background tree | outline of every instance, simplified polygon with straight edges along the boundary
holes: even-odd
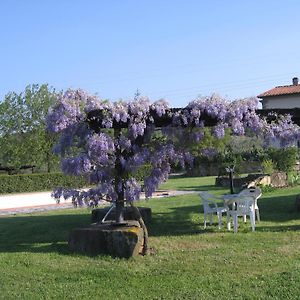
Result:
[[[50,106],[54,105],[57,100],[58,95],[54,89],[46,84],[40,85],[34,84],[26,87],[24,92],[18,94],[14,92],[8,93],[0,104],[0,165],[8,167],[19,168],[25,165],[33,165],[42,170],[46,169],[49,173],[53,167],[57,167],[57,159],[52,152],[52,148],[55,142],[55,136],[48,133],[45,130],[46,117]]]
[[[272,148],[268,149],[268,154],[269,158],[273,161],[277,170],[282,172],[286,172],[287,174],[291,171],[292,171],[295,166],[298,159],[298,149],[295,147],[287,147],[289,148],[280,149]]]

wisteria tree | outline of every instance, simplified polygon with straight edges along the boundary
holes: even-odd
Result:
[[[123,203],[132,203],[140,199],[142,184],[147,198],[158,188],[160,183],[166,180],[171,169],[171,164],[192,165],[193,159],[191,155],[185,151],[185,143],[192,139],[199,142],[207,132],[203,128],[208,125],[212,128],[211,133],[218,138],[223,138],[227,127],[233,135],[244,135],[249,132],[264,136],[265,140],[280,139],[284,147],[299,137],[299,127],[293,124],[290,117],[280,117],[270,123],[256,114],[257,103],[255,98],[231,102],[225,101],[215,96],[194,100],[183,109],[171,109],[163,99],[151,104],[148,98],[141,97],[129,102],[122,101],[111,103],[90,95],[81,90],[69,90],[58,99],[56,104],[49,112],[47,124],[47,129],[51,132],[60,133],[60,139],[54,150],[61,158],[62,169],[65,174],[86,176],[94,187],[87,190],[71,190],[60,188],[53,192],[55,197],[72,198],[74,203],[78,205],[95,205],[103,197],[116,205],[116,223],[123,223]],[[136,179],[137,171],[145,165],[150,166],[150,171],[142,183]],[[174,143],[177,139],[181,143]]]

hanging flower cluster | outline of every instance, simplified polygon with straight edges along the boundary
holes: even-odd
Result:
[[[264,132],[265,130],[265,140],[266,144],[272,144],[280,143],[280,147],[287,147],[293,145],[296,141],[300,139],[300,132],[299,127],[292,122],[291,115],[280,115],[272,114],[273,121],[269,123],[265,120]]]
[[[59,141],[54,150],[61,155],[61,162],[62,170],[66,174],[86,176],[96,187],[87,191],[67,190],[59,188],[52,194],[56,198],[71,198],[76,205],[88,204],[95,205],[103,197],[110,202],[118,200],[118,194],[123,193],[126,201],[134,201],[140,199],[141,187],[142,183],[135,178],[139,169],[145,165],[150,166],[150,173],[144,178],[145,196],[150,197],[160,184],[167,179],[171,169],[171,164],[192,165],[193,161],[192,156],[184,151],[184,146],[176,150],[173,142],[175,138],[183,142],[187,137],[186,131],[182,132],[179,128],[187,128],[189,132],[188,137],[200,141],[204,135],[204,126],[212,126],[212,132],[217,139],[224,137],[226,128],[230,128],[232,134],[243,135],[249,131],[265,135],[270,139],[279,138],[284,146],[299,136],[299,127],[293,124],[290,118],[286,117],[270,123],[258,116],[255,112],[257,105],[256,99],[235,101],[231,102],[225,101],[216,96],[194,100],[185,109],[170,110],[166,101],[160,100],[151,104],[148,98],[140,97],[134,101],[126,102],[122,101],[111,103],[90,95],[81,90],[69,90],[61,96],[56,105],[49,111],[47,122],[48,131],[60,134]],[[160,138],[155,138],[155,126],[158,119],[164,119],[166,123],[161,123]],[[213,149],[207,149],[203,154],[209,156],[213,154]]]
[[[88,205],[94,205],[98,203],[99,199],[104,198],[109,201],[116,201],[119,193],[123,190],[126,201],[134,201],[140,198],[142,183],[135,179],[135,175],[142,166],[147,165],[152,166],[152,170],[144,180],[146,194],[150,197],[162,181],[166,180],[171,169],[170,164],[175,162],[183,165],[187,162],[191,164],[193,158],[183,151],[176,152],[172,143],[168,140],[158,143],[150,143],[155,128],[153,119],[164,116],[170,110],[166,101],[160,100],[151,104],[148,98],[140,97],[135,101],[110,103],[89,95],[80,90],[75,91],[69,90],[58,100],[56,105],[49,112],[47,122],[47,128],[49,132],[59,133],[60,137],[59,141],[55,148],[55,152],[61,155],[61,164],[64,174],[86,176],[91,184],[95,184],[97,188],[84,191],[73,190],[60,188],[54,191],[53,196],[57,199],[61,197],[71,198],[76,205],[80,205],[84,203]],[[98,124],[99,130],[93,130],[89,125],[87,119],[90,112],[97,110],[102,113]],[[120,128],[120,134],[115,137],[113,129],[116,126]]]

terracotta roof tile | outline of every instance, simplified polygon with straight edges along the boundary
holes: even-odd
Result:
[[[286,86],[278,86],[263,93],[257,96],[257,97],[262,98],[266,97],[283,95],[296,94],[300,94],[300,85],[288,85]]]

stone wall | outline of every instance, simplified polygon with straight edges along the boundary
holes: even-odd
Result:
[[[190,176],[201,176],[199,177],[206,176],[217,176],[221,173],[225,173],[225,170],[220,170],[220,168],[224,168],[219,164],[221,163],[201,163],[200,165],[196,166],[192,169],[187,171],[187,175]],[[240,173],[249,173],[260,172],[261,170],[261,166],[259,162],[243,162],[239,168],[240,169]]]
[[[261,185],[266,186],[266,185],[270,185],[274,187],[283,187],[288,185],[287,177],[286,173],[282,172],[277,172],[270,175],[266,174],[250,174],[246,177],[236,178],[234,178],[233,183],[234,187],[238,189],[240,189],[244,187]],[[227,176],[223,176],[221,177],[217,177],[215,183],[216,186],[229,187],[230,185],[229,177]]]

